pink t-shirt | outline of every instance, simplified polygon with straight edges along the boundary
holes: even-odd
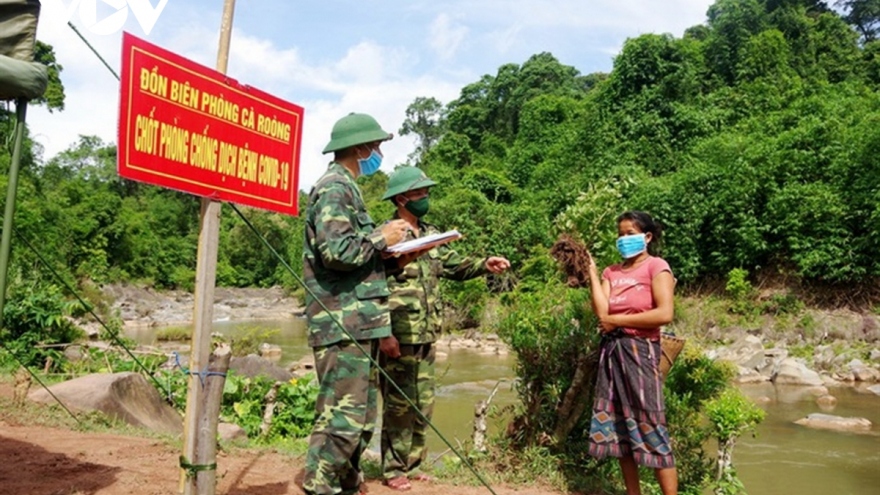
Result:
[[[664,271],[672,272],[667,262],[661,258],[651,256],[635,268],[625,269],[619,264],[609,266],[603,271],[602,278],[610,282],[609,314],[636,314],[655,308],[652,290],[652,282],[655,276]],[[624,333],[654,340],[660,338],[660,327],[653,329],[646,329],[624,328]]]

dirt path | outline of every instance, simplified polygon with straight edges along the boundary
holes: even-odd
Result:
[[[162,495],[178,493],[178,451],[160,441],[144,438],[96,433],[86,433],[47,427],[15,426],[0,421],[0,492],[6,495]],[[303,463],[301,458],[292,458],[280,454],[244,450],[218,455],[218,495],[303,495],[299,485],[302,475]],[[485,488],[467,487],[418,482],[410,493],[430,495],[450,494],[461,495],[489,494]],[[558,495],[557,492],[531,489],[518,491],[499,487],[494,489],[500,495],[523,494]],[[370,495],[388,495],[396,493],[374,480],[368,482]]]
[[[163,441],[151,438],[94,432],[82,432],[60,427],[33,426],[27,415],[12,409],[12,385],[0,380],[0,495],[168,495],[178,493],[179,473],[178,464],[179,450]],[[217,495],[303,495],[300,485],[303,473],[304,459],[263,450],[236,449],[218,454],[218,480]],[[453,494],[458,495],[481,495],[490,493],[484,488],[455,486],[430,483],[417,483],[409,493],[429,495]],[[560,495],[554,491],[535,489],[515,490],[503,487],[493,487],[498,495]],[[368,481],[370,495],[390,495],[397,492],[381,485],[380,481]],[[26,409],[33,414],[37,410]]]

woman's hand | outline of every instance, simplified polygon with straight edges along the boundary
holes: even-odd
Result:
[[[592,255],[589,251],[587,251],[589,276],[598,278],[598,274],[597,267],[595,260]]]
[[[611,315],[605,315],[599,317],[600,323],[600,330],[602,334],[608,333],[614,330],[620,326],[611,321]]]

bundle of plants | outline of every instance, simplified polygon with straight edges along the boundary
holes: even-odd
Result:
[[[585,245],[569,234],[561,234],[551,248],[550,253],[553,258],[559,263],[560,267],[567,277],[567,283],[570,288],[582,288],[589,287],[589,254]]]

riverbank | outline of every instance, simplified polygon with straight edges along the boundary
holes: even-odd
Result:
[[[111,312],[121,319],[125,327],[162,326],[179,326],[191,324],[194,308],[194,294],[178,290],[162,291],[128,285],[110,285],[102,289],[104,296],[109,302]],[[234,288],[216,287],[214,297],[214,321],[273,320],[297,317],[303,315],[303,307],[300,301],[279,287],[265,288]]]
[[[795,316],[743,318],[730,314],[722,307],[714,307],[712,299],[680,298],[674,329],[686,335],[691,342],[703,341],[713,343],[706,349],[717,357],[738,363],[741,369],[754,369],[761,372],[761,385],[741,384],[742,389],[775,418],[759,427],[760,441],[743,438],[740,450],[747,465],[763,466],[768,458],[780,458],[791,448],[800,449],[797,459],[809,459],[810,468],[802,467],[800,461],[775,467],[776,471],[787,473],[784,479],[809,479],[812,485],[819,486],[816,476],[827,477],[840,472],[836,483],[872,483],[876,479],[859,475],[864,466],[876,462],[874,435],[822,431],[805,433],[806,429],[795,424],[795,420],[817,411],[829,411],[835,415],[869,417],[875,425],[880,423],[873,412],[879,398],[866,389],[865,383],[838,379],[811,386],[775,386],[770,380],[786,359],[800,360],[812,367],[819,363],[813,357],[827,355],[828,369],[820,370],[823,377],[833,379],[833,366],[845,367],[858,357],[867,358],[878,355],[878,341],[868,342],[877,315],[842,311],[803,311]],[[462,439],[470,437],[470,410],[474,403],[487,397],[498,380],[486,380],[490,374],[487,365],[503,368],[499,376],[510,377],[513,372],[513,356],[494,359],[490,354],[506,355],[497,336],[470,331],[445,336],[438,346],[438,362],[442,362],[445,385],[440,386],[435,417],[441,430]],[[235,310],[226,314],[232,326],[245,326],[254,319],[268,320],[257,325],[295,325],[295,329],[282,331],[282,335],[295,335],[298,340],[296,355],[311,354],[304,342],[303,320],[290,317],[289,305],[298,306],[296,299],[286,302],[271,289],[232,289],[216,298],[217,302]],[[244,485],[241,492],[227,485],[227,493],[254,493],[272,487],[271,493],[296,493],[295,472],[283,472],[281,466],[300,466],[301,459],[295,454],[269,459],[278,453],[230,449],[229,458],[221,457],[221,465],[229,462],[228,475],[250,478],[238,470],[239,458],[278,467],[282,472]],[[131,304],[132,299],[141,298],[131,314],[139,315],[140,320],[127,319],[127,325],[143,326],[145,318],[165,314],[176,314],[185,318],[190,298],[168,293],[140,295],[134,291],[117,305]],[[745,468],[742,476],[757,495],[771,495],[780,491],[762,490],[766,483],[751,474],[755,469]],[[111,459],[95,459],[87,462],[120,467],[120,476],[136,476],[131,466],[116,466]],[[161,462],[155,468],[173,477],[176,471],[173,464],[167,468]],[[840,402],[828,408],[816,402],[819,397]],[[840,465],[837,460],[840,452],[857,452]],[[255,314],[271,314],[277,308],[281,317],[253,318]],[[437,493],[448,493],[450,486],[436,485]],[[878,363],[866,358],[868,368],[876,369]],[[831,455],[819,455],[829,446],[834,446]],[[528,488],[527,493],[556,493]],[[228,332],[227,323],[220,323],[217,328]],[[756,379],[752,373],[742,373],[749,381]],[[771,448],[780,449],[771,456],[764,454]],[[169,323],[154,318],[153,326]],[[143,457],[143,462],[153,466],[153,461]],[[433,451],[443,451],[442,447],[432,446]],[[782,376],[790,377],[790,366]],[[30,421],[22,421],[22,425],[33,426]],[[156,458],[167,455],[157,451]]]
[[[868,384],[880,382],[880,318],[877,314],[844,309],[826,310],[803,308],[796,312],[747,316],[732,314],[724,302],[711,297],[680,297],[676,310],[676,321],[670,326],[671,330],[707,348],[709,355],[736,363],[739,383],[758,383],[776,380],[782,371],[787,384],[838,386],[845,384]],[[160,291],[128,285],[112,285],[102,289],[110,311],[121,320],[126,329],[163,326],[183,326],[191,324],[194,305],[193,294],[182,291]],[[219,322],[285,320],[303,316],[303,307],[300,301],[280,288],[229,288],[217,287],[214,299],[214,320]],[[471,330],[463,333],[444,334],[437,345],[440,354],[457,349],[467,349],[484,355],[507,355],[510,351],[496,334]],[[93,333],[97,330],[92,322],[84,326]],[[488,315],[483,319],[496,320],[498,315]]]

